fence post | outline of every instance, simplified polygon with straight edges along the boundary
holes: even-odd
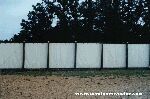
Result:
[[[47,71],[49,68],[49,42],[48,40],[47,47]]]
[[[149,46],[149,64],[148,68],[150,69],[150,44],[148,44]]]
[[[128,69],[128,44],[126,44],[126,69]]]
[[[74,69],[76,69],[76,65],[77,55],[77,41],[75,41],[75,46],[74,59]]]
[[[102,42],[101,51],[101,65],[100,69],[103,69],[103,44]]]
[[[25,69],[24,65],[25,67],[25,40],[23,43],[23,56],[22,67],[23,71]]]

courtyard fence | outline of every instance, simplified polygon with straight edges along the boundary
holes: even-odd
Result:
[[[48,69],[67,68],[96,68],[100,69],[105,68],[149,68],[150,64],[150,45],[148,44],[111,44],[91,43],[0,43],[0,69],[40,69],[44,68]]]

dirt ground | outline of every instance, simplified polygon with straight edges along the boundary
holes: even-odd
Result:
[[[1,75],[0,78],[0,99],[150,99],[150,77],[123,77],[125,76],[117,77],[110,76],[106,77],[90,77],[86,78],[76,77],[71,77],[51,76],[39,76],[35,77],[31,76],[23,76],[17,75],[19,76],[13,75]],[[86,92],[90,93],[91,92],[142,92],[143,96],[95,96],[89,96],[75,95],[76,92],[81,93]]]

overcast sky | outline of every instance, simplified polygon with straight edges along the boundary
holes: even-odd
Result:
[[[34,5],[38,2],[41,2],[41,0],[0,0],[0,39],[7,39],[11,38],[14,34],[19,33],[21,27],[20,24],[22,19],[27,19],[27,16],[28,12],[32,10],[32,5]]]
[[[23,19],[27,19],[27,15],[29,11],[32,11],[32,5],[36,5],[36,3],[41,2],[43,1],[41,0],[0,0],[0,40],[10,39],[15,34],[20,32],[21,28],[20,24],[22,20]],[[79,2],[86,1],[84,0],[79,0]],[[54,22],[52,23],[55,23],[55,19]],[[96,0],[91,0],[94,1]]]

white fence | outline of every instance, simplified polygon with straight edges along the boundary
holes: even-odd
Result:
[[[90,43],[76,43],[78,44],[72,43],[25,43],[25,47],[23,43],[1,43],[0,46],[0,69],[16,69],[20,68],[20,69],[24,68],[29,69],[50,68],[128,68],[149,67],[150,60],[149,57],[150,57],[149,50],[149,44],[110,44]]]

